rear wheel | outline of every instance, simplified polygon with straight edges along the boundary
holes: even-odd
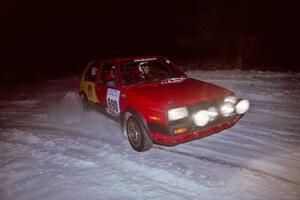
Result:
[[[153,144],[152,141],[147,133],[147,132],[139,118],[133,115],[128,118],[126,126],[126,130],[128,138],[130,144],[134,150],[140,152],[148,150],[152,147]]]

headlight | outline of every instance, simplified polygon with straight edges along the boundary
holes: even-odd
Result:
[[[229,96],[225,98],[224,101],[226,103],[235,104],[237,102],[237,98],[234,96]]]
[[[182,107],[178,108],[170,109],[168,111],[168,120],[171,121],[172,121],[184,118],[188,116],[188,111],[186,107]]]
[[[250,104],[248,100],[240,100],[235,107],[237,115],[238,114],[243,114],[247,112],[250,106]]]
[[[227,117],[233,115],[234,111],[234,109],[233,104],[229,103],[224,103],[220,109],[220,111],[222,115],[222,116]]]

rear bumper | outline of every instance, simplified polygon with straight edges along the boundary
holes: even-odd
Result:
[[[170,134],[160,133],[156,131],[158,130],[150,130],[150,133],[154,143],[161,144],[168,146],[173,146],[182,143],[201,138],[218,132],[231,127],[235,124],[236,124],[238,120],[243,116],[240,115],[235,117],[221,123],[215,124],[212,126],[202,128],[185,133],[181,134]]]

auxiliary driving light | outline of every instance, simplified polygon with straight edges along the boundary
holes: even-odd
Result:
[[[234,108],[232,104],[230,103],[224,103],[220,109],[220,111],[222,115],[222,116],[227,117],[233,115],[234,112]]]
[[[235,109],[237,114],[243,114],[247,112],[250,106],[250,104],[248,100],[241,100],[236,104]]]
[[[229,103],[234,104],[237,102],[237,98],[234,96],[229,96],[225,98],[224,101],[225,103]]]
[[[217,118],[218,114],[218,113],[215,107],[211,107],[209,108],[208,108],[207,112],[208,112],[210,119],[210,121],[213,121]]]
[[[197,126],[203,126],[207,125],[210,120],[210,117],[208,111],[204,110],[200,110],[194,117],[194,121]]]

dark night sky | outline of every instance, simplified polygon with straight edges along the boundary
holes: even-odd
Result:
[[[299,25],[298,6],[290,1],[279,2],[267,1],[257,3],[241,1],[141,1],[94,1],[31,1],[11,0],[1,5],[1,42],[2,54],[1,65],[6,67],[6,72],[27,72],[34,73],[33,70],[43,73],[56,73],[60,71],[72,71],[72,67],[78,71],[86,61],[95,57],[134,54],[162,54],[172,57],[180,56],[180,49],[176,45],[177,38],[193,31],[194,25],[201,13],[213,11],[217,14],[220,20],[218,26],[232,28],[245,35],[250,35],[262,39],[265,59],[271,63],[284,66],[298,66],[299,33],[297,29]]]

